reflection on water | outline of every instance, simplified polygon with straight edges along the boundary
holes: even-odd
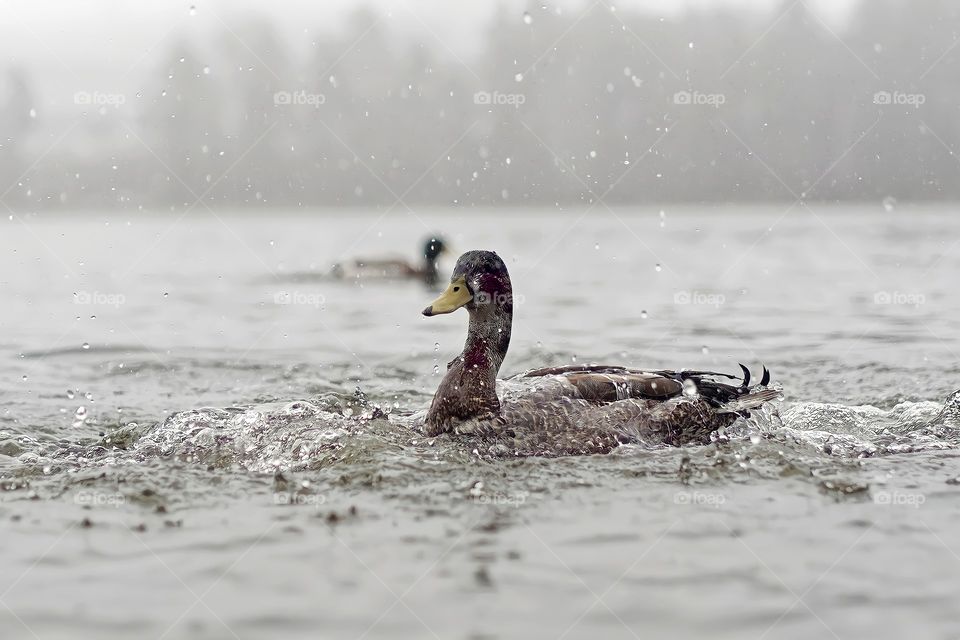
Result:
[[[629,446],[603,457],[493,461],[444,438],[424,439],[413,426],[465,335],[465,316],[425,321],[418,313],[434,294],[416,283],[331,282],[319,276],[334,262],[359,254],[416,256],[422,230],[405,218],[386,219],[367,234],[376,217],[199,218],[181,226],[163,217],[40,219],[6,227],[0,238],[0,290],[7,308],[0,320],[0,350],[8,364],[0,388],[0,521],[4,530],[0,625],[8,637],[129,637],[130,633],[196,638],[260,635],[409,636],[504,637],[519,630],[538,637],[625,636],[653,629],[657,635],[744,637],[958,635],[959,564],[952,546],[960,472],[957,398],[960,308],[952,290],[960,254],[949,252],[960,221],[927,211],[818,211],[819,217],[758,209],[742,211],[643,211],[590,215],[571,228],[578,215],[417,213],[428,228],[445,230],[456,249],[494,248],[507,260],[518,295],[513,343],[502,373],[574,361],[738,371],[737,362],[769,366],[787,398],[776,408],[734,425],[707,447],[646,449]]]

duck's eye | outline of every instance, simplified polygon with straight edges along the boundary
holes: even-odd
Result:
[[[454,293],[455,292],[459,292],[460,288],[461,287],[457,286],[453,288]]]

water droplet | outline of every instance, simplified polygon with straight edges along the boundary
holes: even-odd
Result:
[[[189,8],[188,13],[190,16],[194,16],[197,14],[197,10],[195,5],[191,5]]]
[[[688,47],[689,49],[693,49],[695,46],[694,41],[693,43],[692,41],[688,43]]]
[[[69,399],[73,399],[75,396],[75,394],[73,390],[69,390],[69,388],[66,393],[66,397]]]
[[[89,343],[86,343],[86,342],[82,344],[81,347],[84,350],[89,350],[90,348],[90,347]]]
[[[91,402],[93,402],[94,398],[92,393],[88,392],[84,394],[85,399]]]
[[[523,22],[528,25],[532,24],[533,20],[532,15],[528,12],[524,12],[523,15]]]
[[[434,364],[433,369],[433,374],[434,376],[439,375],[440,371],[440,367],[439,364]]]
[[[646,319],[648,318],[648,314],[646,310],[642,310],[640,314],[641,319]]]
[[[576,363],[577,361],[577,357],[578,356],[574,355],[572,356],[571,357],[571,362]]]
[[[888,197],[884,198],[882,203],[885,211],[889,213],[894,211],[897,205],[897,199],[891,196],[886,196]]]
[[[435,342],[434,349],[435,352],[439,352],[440,350],[440,344],[439,342]]]
[[[708,355],[709,353],[709,347],[705,345],[703,347],[702,345],[701,351],[703,355]]]
[[[169,297],[169,293],[168,292],[164,292],[163,295],[164,298],[168,298]]]
[[[37,113],[35,109],[31,108],[29,111],[29,117],[33,119],[35,119],[37,115]]]
[[[660,272],[662,271],[662,267],[661,264],[657,263],[655,266],[655,270],[656,272]]]
[[[515,74],[514,78],[517,83],[522,82],[522,81],[524,77],[523,73],[519,73]]]
[[[208,66],[204,66],[202,70],[203,74],[205,75],[209,75],[211,71],[210,67]]]
[[[595,250],[599,250],[600,248],[600,247],[599,243],[596,243],[594,247]]]
[[[26,382],[28,380],[28,376],[27,375],[23,375],[22,377],[22,381]]]

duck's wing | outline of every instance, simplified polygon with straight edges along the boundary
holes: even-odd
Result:
[[[572,365],[532,370],[498,382],[498,391],[502,397],[500,411],[493,419],[486,417],[464,421],[454,429],[454,437],[463,437],[479,450],[495,456],[552,456],[606,453],[626,442],[654,446],[709,442],[712,432],[731,424],[740,416],[747,416],[749,411],[779,396],[779,391],[748,386],[749,376],[738,377],[699,371],[650,371],[603,365]],[[766,372],[761,381],[770,382]]]
[[[557,375],[570,384],[568,388],[575,397],[599,403],[605,403],[634,398],[656,400],[665,400],[683,394],[686,387],[691,395],[698,395],[715,407],[729,408],[733,412],[745,410],[762,399],[756,393],[765,393],[749,385],[751,377],[748,369],[742,365],[743,377],[709,371],[679,371],[661,370],[649,371],[616,366],[589,364],[542,368],[522,373],[511,379],[532,379]],[[765,387],[769,382],[769,373],[765,367],[759,386]],[[726,381],[740,381],[739,386]],[[770,399],[764,394],[761,402]]]

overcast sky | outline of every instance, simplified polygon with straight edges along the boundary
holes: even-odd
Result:
[[[343,16],[353,8],[366,4],[388,13],[387,19],[398,27],[434,42],[437,38],[427,32],[421,20],[451,48],[467,55],[478,42],[487,22],[499,6],[516,6],[519,20],[526,3],[518,0],[499,2],[492,0],[461,1],[438,0],[283,0],[274,3],[261,0],[132,1],[128,0],[0,0],[0,55],[5,62],[53,73],[55,67],[66,67],[79,76],[115,68],[122,72],[141,59],[148,59],[153,52],[162,50],[167,38],[182,28],[200,33],[222,29],[221,19],[229,25],[246,15],[268,16],[288,37],[291,46],[306,47],[313,40],[341,24]],[[603,0],[622,9],[640,9],[665,16],[689,8],[736,7],[758,13],[773,11],[783,0],[620,0],[614,3]],[[841,21],[854,0],[806,0],[825,20]],[[578,12],[588,5],[585,0],[549,0],[544,6]]]

